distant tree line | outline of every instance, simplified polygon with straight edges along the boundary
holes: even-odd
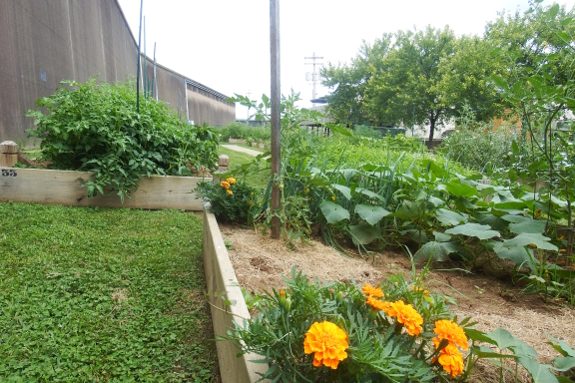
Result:
[[[456,36],[450,28],[437,29],[429,26],[421,31],[401,31],[385,34],[371,44],[364,43],[349,65],[329,65],[321,70],[323,84],[331,90],[327,111],[336,122],[350,125],[366,123],[383,127],[402,123],[406,126],[426,124],[430,126],[429,140],[433,139],[437,126],[470,111],[476,120],[485,121],[502,114],[507,108],[516,109],[523,119],[529,118],[529,95],[540,98],[544,86],[560,93],[565,97],[571,97],[574,89],[573,37],[574,33],[573,10],[568,11],[558,5],[543,7],[539,0],[531,2],[529,10],[524,13],[500,13],[496,20],[487,24],[483,36]],[[569,109],[569,102],[565,101],[556,116]],[[558,100],[547,100],[547,106],[556,104]]]

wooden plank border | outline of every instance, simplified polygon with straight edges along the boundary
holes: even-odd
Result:
[[[209,210],[208,204],[204,207],[203,222],[202,250],[208,295],[211,306],[212,321],[215,335],[225,335],[229,329],[233,327],[235,322],[242,323],[242,318],[249,319],[250,314],[244,299],[220,231],[216,218]],[[216,345],[222,383],[254,383],[260,380],[262,376],[257,373],[264,374],[269,366],[262,364],[249,361],[263,358],[253,354],[247,354],[237,357],[239,349],[230,341],[217,341]],[[233,304],[227,307],[223,301],[222,296]],[[270,382],[264,378],[263,382]]]
[[[192,191],[203,178],[197,177],[161,176],[143,177],[139,182],[138,190],[131,192],[131,198],[125,198],[123,205],[118,195],[87,197],[87,189],[80,184],[92,177],[93,173],[85,172],[39,169],[0,167],[0,203],[9,201],[72,206],[86,206],[119,207],[150,209],[177,209],[195,211],[203,211],[203,202],[197,199]]]

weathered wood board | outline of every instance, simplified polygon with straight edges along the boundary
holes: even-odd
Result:
[[[73,206],[123,207],[149,209],[176,209],[198,211],[203,211],[203,202],[197,199],[192,191],[203,178],[199,177],[161,176],[144,177],[140,180],[138,189],[131,192],[131,198],[125,198],[123,205],[119,196],[115,195],[104,196],[100,195],[88,199],[86,187],[81,187],[82,183],[92,177],[92,173],[87,172],[35,169],[13,168],[0,167],[0,202],[8,201]]]
[[[202,250],[208,295],[211,306],[211,311],[215,337],[227,334],[228,330],[234,326],[234,322],[242,323],[242,318],[249,319],[250,315],[240,285],[239,285],[215,216],[206,208],[203,215],[203,229]],[[245,354],[239,357],[236,356],[239,350],[232,341],[218,341],[216,343],[222,383],[240,383],[271,382],[267,379],[261,380],[261,376],[266,372],[269,366],[261,363],[251,363],[252,360],[262,359],[262,357],[254,354]],[[221,295],[228,300],[235,303],[229,306],[225,305]]]

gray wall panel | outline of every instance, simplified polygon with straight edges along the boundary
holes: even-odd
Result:
[[[33,119],[24,117],[26,110],[33,109],[38,98],[50,95],[59,87],[62,80],[73,80],[84,82],[98,74],[98,80],[109,82],[124,81],[135,78],[136,72],[137,43],[132,35],[116,0],[1,0],[0,5],[0,95],[0,140],[25,140],[25,130],[33,127]],[[189,117],[197,123],[206,123],[219,126],[235,120],[235,106],[225,103],[223,99],[218,100],[199,95],[188,98],[188,109],[194,113]],[[182,119],[186,119],[186,77],[159,65],[157,69],[159,97],[172,108],[181,112]],[[148,61],[147,72],[149,78],[153,78],[153,63]]]

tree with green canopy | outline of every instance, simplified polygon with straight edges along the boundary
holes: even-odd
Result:
[[[476,37],[457,37],[449,27],[439,30],[429,26],[423,31],[400,31],[377,40],[371,46],[366,43],[350,66],[327,67],[322,73],[324,84],[333,90],[328,110],[338,122],[356,122],[358,114],[364,119],[379,125],[402,124],[409,127],[414,119],[416,124],[430,124],[429,140],[433,139],[436,127],[459,115],[464,104],[471,105],[477,118],[488,119],[500,113],[501,105],[496,102],[496,95],[493,84],[484,79],[495,71],[496,61],[489,56],[491,49],[489,44]]]

